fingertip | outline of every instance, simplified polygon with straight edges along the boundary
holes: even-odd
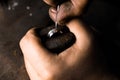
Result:
[[[56,13],[56,9],[52,7],[49,9],[49,15],[51,19],[55,22]]]
[[[55,2],[54,4],[52,0],[43,0],[45,3],[51,6],[55,6]]]
[[[56,9],[53,7],[52,6],[49,10],[49,15],[51,19],[55,22],[56,20],[56,15],[57,17],[57,21],[59,25],[65,25],[67,19],[64,19],[64,15],[62,13],[62,15],[58,13],[58,15]]]

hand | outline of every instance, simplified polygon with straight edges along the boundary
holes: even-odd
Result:
[[[52,53],[47,50],[42,46],[41,40],[40,38],[36,36],[35,28],[32,29],[28,31],[26,35],[22,38],[20,42],[20,46],[24,56],[24,59],[27,71],[29,75],[31,80],[78,80],[83,79],[83,74],[86,75],[85,78],[88,78],[86,77],[89,71],[91,62],[90,56],[92,52],[92,39],[91,34],[87,29],[79,20],[75,19],[71,21],[67,24],[67,25],[70,30],[70,31],[74,33],[76,37],[76,41],[74,45],[73,46],[69,48],[57,55]]]
[[[59,24],[63,24],[71,20],[71,18],[73,18],[77,16],[79,16],[83,13],[83,9],[84,9],[88,1],[89,0],[44,0],[44,3],[45,1],[48,5],[52,6],[49,10],[49,14],[52,20],[55,21],[56,19],[55,20],[56,16],[56,8],[55,8],[59,3],[60,5],[60,9],[58,13],[58,19],[57,19]]]

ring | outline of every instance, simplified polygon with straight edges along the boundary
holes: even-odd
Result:
[[[59,31],[55,28],[53,29],[48,32],[48,36],[49,38],[53,36],[54,34],[58,32]]]

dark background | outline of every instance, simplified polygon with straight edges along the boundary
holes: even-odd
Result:
[[[48,6],[43,3],[42,0],[11,0],[8,4],[8,6],[7,6],[3,4],[3,6],[0,6],[0,80],[29,80],[28,75],[27,77],[26,71],[24,67],[23,57],[21,52],[19,48],[19,41],[27,31],[29,29],[35,25],[40,24],[42,26],[46,25],[48,23],[49,19],[48,12],[47,13],[48,7]],[[12,2],[18,2],[18,7],[17,5],[14,9],[8,10],[8,7],[14,3]],[[30,10],[25,9],[27,8],[25,7],[30,6]],[[31,13],[32,13],[32,16],[28,15]]]
[[[27,31],[29,29],[35,25],[45,26],[46,25],[50,22],[50,19],[48,15],[48,6],[41,0],[10,0],[7,5],[5,4],[1,4],[0,7],[0,80],[29,80],[24,66],[23,57],[19,47],[19,41],[24,35]],[[119,57],[118,55],[120,52],[118,48],[120,47],[120,34],[119,36],[120,30],[120,24],[119,7],[118,0],[111,1],[107,0],[96,0],[92,2],[87,11],[83,16],[83,21],[87,24],[94,27],[98,34],[104,36],[101,38],[105,39],[105,42],[104,43],[108,46],[113,44],[116,45],[108,48],[107,48],[109,52],[106,54],[108,59],[110,58],[109,62],[116,66],[119,64]],[[9,6],[11,6],[14,2],[18,2],[18,6],[17,6],[10,10]],[[30,6],[30,8],[28,11],[25,7]],[[119,71],[118,68],[120,67],[115,67],[117,71]],[[1,0],[0,2],[6,1],[7,3],[7,0]],[[32,16],[28,15],[32,12]],[[111,47],[113,50],[114,51],[111,51]],[[109,67],[110,69],[114,67]],[[115,55],[117,56],[113,56],[113,54]],[[114,50],[113,47],[115,48]],[[108,55],[109,53],[109,57]]]

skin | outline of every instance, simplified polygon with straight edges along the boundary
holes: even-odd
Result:
[[[31,80],[113,80],[113,78],[111,75],[107,75],[105,71],[98,65],[96,65],[97,63],[97,61],[95,57],[94,46],[94,38],[92,32],[78,19],[72,18],[78,16],[82,15],[83,9],[87,3],[87,0],[68,0],[60,4],[60,10],[58,14],[58,23],[61,24],[65,24],[75,36],[76,38],[76,42],[69,48],[62,52],[58,54],[54,54],[45,49],[41,42],[41,38],[36,35],[37,34],[35,30],[37,28],[33,28],[28,31],[25,36],[21,39],[20,43],[20,47],[23,53],[24,57],[25,65],[29,76]],[[50,10],[49,8],[49,13],[52,20],[55,21],[56,11],[56,9],[54,8],[58,3],[54,2],[57,0],[44,0],[47,4],[51,6]],[[69,20],[69,21],[66,20],[70,19]],[[68,12],[69,10],[69,14]]]
[[[64,2],[60,4],[60,7],[58,15],[57,20],[59,24],[65,24],[70,21],[70,20],[76,16],[80,16],[83,12],[84,9],[87,4],[88,0],[64,0]],[[51,8],[49,10],[49,14],[52,20],[55,21],[56,19],[56,8],[55,8],[59,2],[59,1],[63,1],[62,0],[58,0],[56,1],[58,2],[54,2],[57,0],[44,0],[44,2],[47,2],[45,3],[51,6]]]
[[[92,39],[91,35],[81,22],[77,19],[76,19],[74,20],[73,20],[69,23],[67,25],[70,30],[70,31],[74,33],[76,37],[76,41],[74,45],[68,49],[59,54],[60,55],[53,54],[46,50],[42,45],[39,37],[37,37],[35,32],[35,28],[29,30],[23,38],[21,39],[20,44],[21,49],[23,52],[26,68],[29,75],[31,79],[32,80],[78,80],[83,78],[77,74],[88,74],[84,72],[91,70],[91,65],[90,67],[92,60],[91,62],[92,48]],[[84,64],[85,63],[87,64]]]

